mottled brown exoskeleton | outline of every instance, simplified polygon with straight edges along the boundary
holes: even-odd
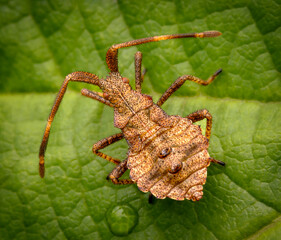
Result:
[[[169,198],[177,200],[190,199],[194,201],[202,199],[203,189],[207,175],[207,167],[213,162],[224,165],[224,163],[210,157],[207,150],[211,133],[212,115],[205,109],[194,112],[185,117],[167,115],[161,108],[162,104],[179,88],[188,80],[204,85],[209,85],[222,70],[218,70],[206,81],[190,75],[185,75],[177,79],[160,98],[156,104],[152,102],[152,97],[141,93],[141,85],[143,78],[141,70],[142,55],[140,51],[135,54],[135,80],[136,90],[132,89],[127,78],[123,78],[118,70],[118,49],[146,43],[177,38],[195,38],[216,37],[222,34],[216,31],[208,31],[200,33],[181,34],[158,36],[140,39],[114,45],[107,51],[106,61],[111,73],[104,79],[99,79],[96,75],[85,72],[75,72],[67,75],[53,105],[48,121],[40,148],[39,159],[39,168],[40,176],[44,178],[44,156],[52,122],[67,88],[69,81],[83,82],[99,86],[103,93],[95,92],[85,89],[81,91],[84,96],[94,99],[114,108],[114,126],[122,130],[121,132],[101,140],[94,144],[92,149],[95,154],[117,165],[107,177],[115,184],[129,184],[136,183],[139,189],[144,192],[149,192],[159,199]],[[125,138],[129,146],[127,157],[123,162],[99,151],[105,147],[122,139]],[[205,136],[202,135],[201,128],[193,123],[206,118],[207,122]],[[119,179],[127,169],[130,169],[130,179]]]

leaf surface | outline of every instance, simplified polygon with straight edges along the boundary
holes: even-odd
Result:
[[[281,124],[281,73],[280,47],[281,35],[281,7],[278,1],[203,1],[46,1],[29,1],[9,0],[0,2],[0,92],[0,239],[203,239],[277,239],[281,231],[280,215],[281,211]],[[208,176],[203,199],[198,202],[165,200],[154,200],[152,205],[148,203],[148,194],[141,193],[136,186],[116,186],[105,179],[115,166],[92,154],[91,147],[95,142],[120,131],[113,127],[113,111],[108,107],[80,95],[79,90],[85,87],[97,91],[96,87],[81,84],[71,83],[53,123],[46,156],[46,176],[42,181],[38,174],[38,151],[47,118],[57,92],[64,78],[68,73],[79,70],[88,71],[105,78],[108,73],[105,58],[106,51],[113,44],[155,35],[190,32],[200,32],[207,30],[218,30],[224,34],[217,39],[181,39],[148,44],[119,50],[119,70],[134,86],[134,53],[138,50],[143,53],[143,67],[147,69],[143,85],[143,92],[152,95],[155,102],[177,77],[188,74],[206,79],[221,67],[224,71],[210,86],[204,87],[187,81],[162,107],[169,114],[185,116],[198,109],[206,108],[213,114],[213,125],[209,151],[211,156],[227,163],[225,168],[212,164],[208,169]],[[125,159],[128,147],[126,141],[122,140],[106,148],[103,152],[120,159]],[[203,120],[200,125],[205,128]]]

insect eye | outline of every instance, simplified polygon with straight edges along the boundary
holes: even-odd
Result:
[[[123,76],[122,81],[125,83],[129,83],[129,79],[124,77]]]
[[[172,148],[169,147],[165,148],[160,151],[158,156],[161,158],[164,158],[170,154],[171,150],[171,149]]]

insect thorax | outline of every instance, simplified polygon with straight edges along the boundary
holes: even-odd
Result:
[[[138,92],[132,89],[130,85],[122,80],[122,76],[117,72],[113,72],[104,80],[100,80],[100,86],[109,101],[113,104],[114,108],[114,126],[121,129],[124,128],[132,116],[136,115],[140,111],[148,108],[153,105],[152,97]]]

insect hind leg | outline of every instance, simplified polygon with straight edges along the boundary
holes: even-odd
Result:
[[[204,119],[206,118],[207,121],[205,137],[206,136],[209,140],[211,135],[212,121],[212,116],[207,109],[203,109],[194,112],[188,115],[186,118],[190,119],[193,123]]]
[[[224,166],[227,165],[223,162],[219,160],[213,159],[215,158],[210,158],[210,161],[216,163],[216,164],[220,164],[220,165]]]
[[[211,135],[212,121],[212,116],[207,109],[203,109],[194,112],[188,115],[186,118],[190,119],[193,123],[204,119],[206,118],[207,122],[206,128],[206,132],[205,135],[208,139],[209,140]],[[210,161],[221,165],[224,166],[225,166],[225,163],[219,160],[213,159],[215,158],[210,158]]]
[[[100,157],[105,159],[117,165],[113,170],[107,177],[108,180],[110,180],[115,184],[120,185],[131,184],[135,183],[132,180],[128,179],[118,179],[126,172],[127,168],[127,158],[126,160],[122,162],[118,159],[114,158],[99,151],[99,150],[104,148],[124,138],[124,137],[123,133],[119,133],[103,139],[94,144],[92,149],[94,153]]]
[[[107,176],[107,179],[113,181],[111,182],[117,185],[122,185],[133,184],[134,182],[130,179],[119,179],[127,170],[127,158],[126,160],[122,162],[114,168],[112,172]]]

